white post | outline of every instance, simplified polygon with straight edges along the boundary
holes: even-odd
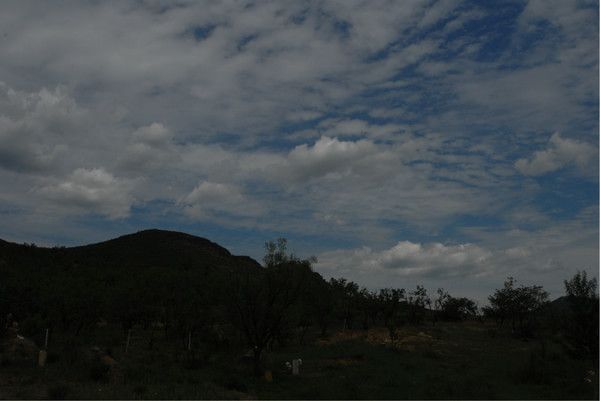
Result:
[[[38,358],[38,366],[43,367],[45,366],[47,358],[47,351],[48,341],[49,329],[47,328],[45,332],[45,342],[44,349],[39,351]]]
[[[293,359],[292,362],[292,374],[295,375],[299,375],[300,373],[300,360],[298,359]]]
[[[40,350],[38,356],[38,366],[43,367],[45,366],[47,358],[47,351],[44,350]]]
[[[125,353],[129,352],[128,351],[128,350],[130,342],[131,332],[131,328],[130,330],[129,328],[126,342]]]
[[[189,352],[191,349],[191,341],[192,335],[191,331],[189,331],[188,336],[188,344],[187,348]]]

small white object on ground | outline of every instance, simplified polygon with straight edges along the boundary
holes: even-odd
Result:
[[[300,373],[300,367],[302,363],[302,360],[300,359],[296,359],[292,360],[292,374],[295,375],[299,375]]]

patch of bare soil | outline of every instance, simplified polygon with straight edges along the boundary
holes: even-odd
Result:
[[[361,339],[371,344],[390,346],[394,348],[410,351],[414,351],[418,347],[428,347],[441,344],[441,341],[422,331],[416,331],[408,329],[402,329],[398,330],[396,341],[392,341],[389,335],[389,331],[385,328],[373,328],[368,330],[347,330],[338,332],[334,334],[327,339],[320,339],[316,344],[324,346],[334,344],[341,341],[356,340]]]

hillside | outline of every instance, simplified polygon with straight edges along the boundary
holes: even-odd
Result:
[[[40,327],[58,327],[63,331],[79,333],[90,328],[100,319],[107,319],[124,327],[160,320],[171,326],[175,321],[179,325],[189,324],[191,312],[201,310],[211,311],[224,309],[227,284],[241,272],[261,272],[261,264],[246,256],[235,256],[224,248],[206,239],[178,232],[155,230],[147,230],[99,243],[69,248],[62,247],[46,248],[0,241],[0,322],[10,314],[17,320],[26,321],[31,333],[40,333]]]
[[[210,269],[246,267],[255,268],[260,266],[256,261],[246,256],[235,256],[219,245],[204,238],[178,232],[152,229],[138,232],[95,244],[66,248],[62,247],[46,248],[7,242],[0,239],[0,267],[24,269],[45,269],[53,266],[62,268],[66,266],[115,270],[126,268],[131,269],[157,268]]]

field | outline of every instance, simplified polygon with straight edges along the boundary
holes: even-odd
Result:
[[[54,334],[48,350],[48,363],[44,368],[36,367],[32,361],[12,361],[3,356],[0,374],[0,396],[4,399],[72,398],[77,399],[199,399],[203,398],[250,399],[598,399],[598,373],[592,362],[570,359],[558,343],[552,340],[519,340],[487,323],[462,322],[401,328],[399,338],[393,345],[384,328],[338,331],[323,340],[314,333],[309,333],[303,346],[296,341],[284,346],[276,346],[266,357],[265,364],[272,374],[272,381],[252,376],[251,363],[244,358],[245,350],[226,347],[218,350],[192,341],[192,351],[186,351],[185,341],[176,344],[161,338],[162,330],[134,330],[127,355],[124,351],[123,333],[116,328],[106,327],[63,341]],[[110,374],[91,361],[90,350],[93,345],[108,349],[118,364]],[[293,376],[285,364],[295,358],[302,358],[301,375]]]

